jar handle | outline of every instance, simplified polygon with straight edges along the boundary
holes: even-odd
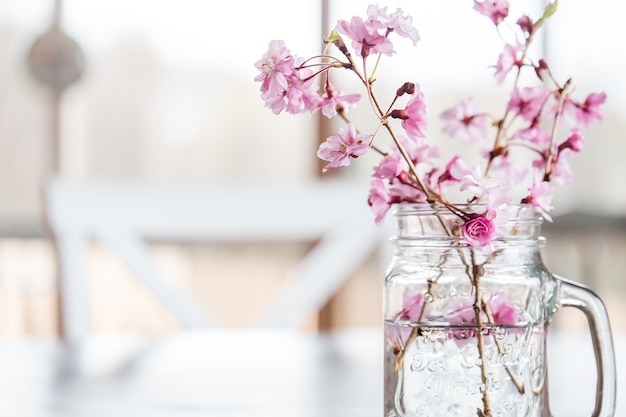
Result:
[[[560,306],[573,307],[583,311],[588,321],[596,360],[597,372],[596,399],[593,417],[610,417],[614,415],[616,400],[616,379],[615,360],[611,329],[606,307],[600,298],[591,290],[584,286],[555,275],[559,288],[558,292]]]

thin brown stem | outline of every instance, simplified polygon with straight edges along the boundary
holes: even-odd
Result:
[[[558,125],[563,109],[564,104],[566,97],[566,91],[572,82],[570,78],[559,92],[559,99],[551,131],[550,143],[546,157],[545,177],[549,179],[549,178],[554,170],[553,162],[554,152],[554,145],[556,138],[556,132]]]
[[[472,272],[475,295],[474,304],[473,306],[474,310],[477,329],[477,338],[480,361],[480,367],[482,386],[482,396],[483,410],[478,410],[480,416],[491,417],[492,415],[491,406],[488,391],[488,379],[487,370],[484,352],[484,344],[485,344],[483,331],[484,325],[482,315],[482,301],[480,279],[483,273],[481,265],[477,265],[475,260],[474,251],[472,251],[472,265],[474,265]]]
[[[509,365],[505,364],[504,366],[512,381],[515,386],[520,394],[525,394],[525,389],[523,383],[520,381],[518,376]],[[490,307],[483,298],[482,301],[482,306],[484,310],[490,324],[494,325],[496,324]],[[505,352],[501,342],[497,339],[497,335],[493,334],[493,339],[497,347],[499,354],[501,355]]]
[[[417,171],[417,169],[411,158],[405,148],[399,140],[395,134],[393,130],[386,120],[383,120],[383,124],[386,128],[390,134],[397,148],[408,165],[410,173],[413,179],[417,184],[425,195],[428,202],[433,202],[437,200],[434,196],[431,190],[425,185]]]

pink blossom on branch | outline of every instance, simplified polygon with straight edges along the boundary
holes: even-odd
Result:
[[[391,56],[394,52],[392,44],[386,36],[380,34],[376,31],[368,28],[360,17],[353,16],[350,22],[341,19],[337,24],[336,28],[338,32],[346,35],[352,42],[352,46],[359,56],[365,58],[372,54],[376,54],[380,53]]]
[[[540,213],[547,221],[553,221],[549,213],[553,208],[551,204],[553,196],[553,187],[549,182],[535,179],[535,180],[529,189],[529,195],[520,202],[527,204],[531,204],[535,212]]]
[[[402,156],[399,152],[392,152],[384,157],[380,162],[374,169],[373,177],[384,179],[389,179],[394,178],[400,175],[404,170],[406,164]]]
[[[452,137],[466,144],[478,143],[485,140],[487,135],[487,129],[488,117],[478,111],[472,98],[468,98],[458,102],[455,106],[443,112],[439,117],[445,122],[442,131]]]
[[[371,135],[367,135],[359,134],[353,124],[350,124],[345,128],[340,129],[336,135],[328,137],[326,141],[320,145],[317,154],[320,159],[331,162],[322,169],[325,173],[327,170],[350,165],[350,158],[356,158],[365,154],[368,150],[370,145]]]
[[[548,147],[551,140],[551,134],[540,127],[538,123],[532,123],[531,125],[525,128],[519,130],[513,134],[512,138],[530,142],[537,145],[541,147]]]
[[[422,164],[433,165],[440,154],[439,148],[433,145],[428,144],[423,140],[416,141],[407,139],[406,137],[402,136],[400,140],[408,155],[414,164]]]
[[[312,113],[319,110],[329,118],[349,110],[358,101],[358,95],[345,93],[330,84],[330,72],[347,71],[356,75],[375,113],[371,131],[377,136],[376,151],[382,149],[380,136],[387,136],[394,149],[382,153],[381,163],[374,168],[372,186],[368,200],[375,213],[377,222],[381,222],[391,205],[403,202],[423,202],[447,205],[464,223],[463,234],[474,247],[488,247],[498,232],[492,227],[502,220],[502,207],[513,201],[525,202],[546,215],[550,207],[547,183],[564,183],[572,179],[570,157],[582,149],[582,133],[591,123],[602,119],[601,109],[606,99],[605,93],[589,94],[582,103],[570,97],[569,82],[558,82],[544,60],[532,56],[534,33],[555,10],[557,5],[551,3],[537,23],[525,15],[507,22],[515,41],[504,45],[495,65],[494,78],[499,85],[514,71],[516,83],[500,119],[477,110],[470,97],[442,113],[443,131],[466,145],[478,145],[477,156],[481,158],[470,170],[459,157],[452,158],[445,167],[439,166],[438,151],[429,138],[426,142],[427,109],[424,97],[417,84],[406,83],[385,99],[373,93],[382,84],[372,82],[381,76],[378,63],[366,69],[367,57],[376,54],[380,60],[395,53],[390,38],[396,35],[410,39],[415,44],[420,38],[411,18],[398,9],[370,5],[364,18],[355,16],[348,20],[340,20],[329,36],[323,55],[315,55],[306,60],[294,57],[282,41],[271,41],[268,50],[255,65],[260,72],[254,80],[261,83],[261,97],[274,113]],[[349,165],[352,159],[366,154],[375,136],[359,134],[355,127],[349,124],[318,147],[318,157],[328,162],[323,171]],[[501,35],[505,20],[509,20],[509,2],[505,0],[474,0],[474,8],[492,21]],[[469,194],[467,202],[485,204],[484,212],[476,217],[465,212],[447,198],[452,184],[455,190]],[[527,171],[512,159],[519,150],[540,156],[531,165],[540,176],[529,185]],[[525,86],[527,75],[538,78],[531,85],[552,86],[547,88]],[[526,199],[512,199],[513,188],[521,188]],[[357,53],[350,54],[345,44],[350,42]],[[568,128],[572,129],[565,140],[561,132]],[[320,78],[327,82],[320,92]],[[363,57],[361,61],[353,59],[352,55]],[[404,130],[406,140],[396,129]],[[575,122],[566,127],[567,120]],[[557,110],[563,117],[557,119]]]
[[[372,179],[368,200],[368,203],[371,207],[372,210],[375,215],[375,222],[377,225],[381,225],[392,203],[392,201],[384,180],[376,177]]]
[[[290,50],[286,48],[284,41],[280,40],[274,40],[269,42],[269,49],[260,60],[255,63],[255,67],[262,72],[255,77],[255,81],[260,81],[262,84],[260,88],[261,92],[269,96],[281,94],[288,89],[288,83],[287,79],[296,72],[294,64],[294,59],[291,54]]]
[[[555,181],[557,183],[562,185],[570,183],[573,181],[574,175],[570,159],[575,154],[571,150],[565,149],[558,153],[558,158],[554,169],[551,176],[551,180]]]
[[[559,152],[563,151],[565,149],[569,149],[574,152],[578,152],[582,151],[583,147],[583,135],[579,130],[574,129],[571,133],[567,140],[561,144],[560,144],[558,148]]]
[[[419,84],[415,84],[415,89],[404,110],[391,110],[390,117],[401,120],[401,124],[405,131],[408,137],[417,140],[425,137],[424,131],[428,124],[427,119],[427,109],[423,94],[420,90]]]
[[[367,10],[368,20],[365,22],[366,26],[370,26],[375,29],[386,29],[394,32],[403,37],[409,38],[415,46],[420,39],[418,31],[413,25],[413,18],[405,15],[401,9],[396,9],[396,11],[391,13],[387,13],[387,7],[382,8],[377,5],[370,5]]]
[[[299,114],[307,112],[313,112],[319,108],[322,100],[318,93],[316,84],[314,79],[310,77],[311,73],[311,69],[299,69],[294,66],[288,75],[286,71],[275,71],[268,73],[263,72],[255,78],[258,81],[262,81],[261,92],[261,97],[269,108],[277,115],[283,111],[292,114]],[[259,61],[259,66],[265,71],[270,69],[272,60],[270,63]]]
[[[574,119],[579,123],[582,129],[587,129],[591,123],[603,120],[602,119],[601,107],[606,101],[606,93],[592,93],[581,103],[573,101],[568,96],[564,103],[564,113],[573,115]]]
[[[522,65],[522,54],[524,49],[524,45],[519,43],[514,44],[516,45],[506,44],[503,51],[499,56],[496,66],[495,78],[498,85],[502,84],[507,75],[513,67]]]
[[[442,186],[460,182],[460,179],[454,177],[451,172],[452,169],[460,158],[458,155],[454,155],[449,161],[446,165],[443,171],[437,178],[437,187],[440,193]],[[435,173],[431,171],[433,174]]]
[[[527,121],[532,121],[539,116],[549,96],[549,92],[540,87],[526,87],[521,89],[515,88],[507,105],[507,109],[513,111]]]
[[[476,216],[465,222],[462,227],[461,231],[461,235],[468,245],[477,248],[484,248],[489,246],[497,235],[497,231],[493,221],[482,215],[476,215]]]
[[[308,112],[312,112],[316,110],[320,107],[322,100],[318,93],[316,84],[314,79],[309,77],[311,70],[305,69],[299,71],[298,75],[292,75],[289,79],[290,88],[285,92],[284,96],[285,111],[290,114],[302,114]]]
[[[510,187],[507,181],[501,180],[497,180],[483,175],[484,169],[481,165],[477,164],[470,168],[462,159],[456,158],[453,163],[449,168],[450,175],[460,182],[460,191],[469,191],[474,199],[481,201],[487,204],[490,211],[495,211],[501,205],[509,201],[508,194]]]
[[[534,28],[533,23],[529,16],[525,15],[522,15],[516,22],[516,23],[520,28],[525,35],[527,36],[531,35],[534,31]]]
[[[547,161],[547,155],[533,161],[532,166],[539,172],[544,173],[544,179],[548,181],[553,181],[559,184],[565,184],[570,183],[573,179],[573,172],[571,166],[570,159],[574,152],[569,149],[564,149],[561,151],[556,153],[553,157],[548,170]]]
[[[341,108],[345,111],[347,111],[360,101],[361,95],[359,94],[346,94],[339,90],[335,90],[330,83],[327,83],[326,92],[322,97],[320,104],[323,113],[326,117],[331,118],[337,115],[337,109]]]
[[[475,0],[474,3],[474,9],[480,13],[490,18],[493,23],[497,26],[508,16],[509,12],[509,4],[508,0],[485,0],[481,1]]]

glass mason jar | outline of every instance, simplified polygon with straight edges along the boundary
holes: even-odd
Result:
[[[608,316],[601,300],[589,289],[551,274],[542,263],[540,252],[545,240],[540,236],[541,218],[527,205],[511,207],[506,223],[497,225],[501,233],[488,251],[469,247],[460,236],[462,221],[442,205],[399,205],[395,210],[397,233],[393,239],[395,252],[387,273],[384,291],[385,346],[385,380],[384,397],[385,417],[551,416],[548,407],[546,348],[548,326],[554,314],[564,305],[581,309],[588,319],[596,358],[598,377],[594,416],[613,416],[615,404],[615,362]],[[461,208],[469,213],[481,213],[486,208],[476,205],[467,205]]]

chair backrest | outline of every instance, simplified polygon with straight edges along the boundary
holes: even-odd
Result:
[[[300,263],[293,275],[287,278],[278,296],[258,322],[259,326],[286,326],[296,324],[317,312],[352,274],[373,252],[379,243],[380,232],[374,225],[366,202],[367,190],[352,182],[328,180],[290,186],[217,186],[211,187],[161,186],[122,182],[78,182],[57,177],[48,181],[46,193],[46,217],[58,253],[62,324],[65,339],[79,341],[90,332],[89,302],[83,268],[86,245],[92,238],[110,248],[124,260],[133,274],[176,316],[182,326],[190,328],[217,324],[195,301],[166,283],[160,275],[145,244],[147,240],[217,242],[308,241],[318,242]]]

